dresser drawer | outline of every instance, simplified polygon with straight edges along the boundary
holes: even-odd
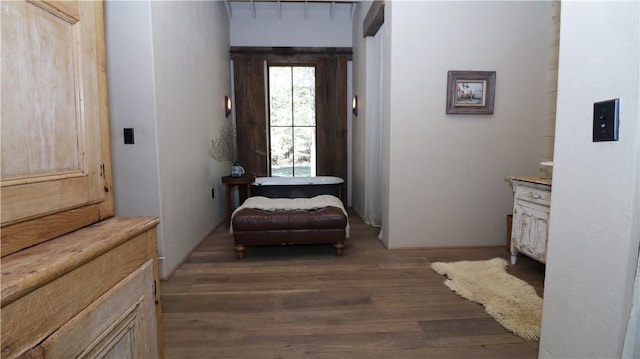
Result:
[[[547,190],[524,186],[517,186],[515,192],[515,198],[518,200],[522,200],[548,206],[550,205],[551,191]]]

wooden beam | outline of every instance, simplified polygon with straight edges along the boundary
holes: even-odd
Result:
[[[363,22],[363,37],[374,36],[378,31],[384,22],[384,13],[385,1],[379,0],[375,0],[372,4]]]
[[[299,56],[305,56],[309,55],[316,56],[347,56],[349,59],[352,55],[352,48],[348,47],[238,47],[232,46],[230,49],[230,54],[232,58],[240,56],[252,56],[259,55],[267,57]]]

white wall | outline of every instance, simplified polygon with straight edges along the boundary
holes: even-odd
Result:
[[[352,180],[353,184],[351,193],[352,195],[352,208],[364,219],[365,211],[366,168],[367,148],[366,133],[367,115],[366,106],[367,102],[366,85],[366,42],[363,36],[363,21],[372,3],[372,1],[364,2],[358,4],[353,15],[352,34],[353,64],[353,91],[351,95],[358,95],[359,99],[359,111],[357,116],[353,117],[351,137],[352,145]]]
[[[249,2],[231,2],[230,39],[231,46],[264,46],[319,47],[351,47],[351,31],[350,4],[335,3],[332,17],[330,3],[308,3],[306,18],[305,17],[305,3],[281,3],[282,12],[279,12],[279,5],[275,3],[265,3],[255,2],[255,19]]]
[[[157,148],[157,131],[155,117],[152,58],[150,3],[141,1],[131,2],[105,1],[105,17],[110,123],[110,131],[113,172],[114,203],[116,215],[123,216],[146,215],[159,216],[159,190]],[[135,145],[124,145],[123,128],[134,128]],[[162,225],[158,229],[159,241],[162,237]]]
[[[386,109],[385,150],[386,206],[383,216],[384,241],[390,248],[401,247],[501,245],[506,243],[506,214],[511,213],[513,197],[505,176],[516,174],[538,174],[543,141],[543,130],[546,112],[544,94],[551,11],[551,2],[413,2],[395,1],[386,3],[385,22],[385,59]],[[447,70],[478,70],[497,71],[494,115],[445,115]]]
[[[161,257],[160,275],[167,277],[208,233],[223,220],[226,213],[224,191],[220,178],[228,173],[230,163],[217,163],[208,154],[210,142],[229,121],[224,115],[223,98],[230,93],[229,54],[229,24],[223,2],[131,2],[107,1],[105,18],[109,72],[110,101],[114,171],[114,191],[117,215],[159,215],[159,253]],[[122,145],[122,127],[135,127],[136,145]],[[215,188],[216,198],[211,199],[211,188]]]
[[[363,22],[372,5],[372,1],[360,2],[354,13],[353,28],[353,36],[354,68],[354,88],[353,95],[358,95],[358,116],[354,118],[354,124],[351,136],[353,143],[353,180],[354,184],[353,199],[353,209],[368,223],[379,226],[382,212],[382,188],[380,172],[382,165],[382,150],[380,145],[381,99],[381,92],[383,80],[380,75],[382,60],[382,46],[379,40],[383,38],[384,26],[379,29],[375,37],[363,37]]]
[[[640,235],[640,2],[562,2],[557,117],[550,227],[545,286],[542,334],[540,345],[540,358],[620,358],[630,308]],[[620,141],[592,143],[593,102],[620,97]],[[593,19],[598,19],[598,26],[593,26]]]

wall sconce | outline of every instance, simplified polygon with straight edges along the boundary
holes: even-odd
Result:
[[[353,115],[357,116],[358,114],[358,97],[356,94],[352,99],[352,111]]]
[[[224,101],[225,113],[225,117],[229,117],[231,113],[232,108],[232,104],[231,99],[227,96],[226,95]]]

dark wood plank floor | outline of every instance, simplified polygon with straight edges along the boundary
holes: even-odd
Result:
[[[430,270],[431,262],[488,259],[498,256],[508,258],[506,248],[386,250],[377,239],[378,230],[365,224],[356,215],[350,214],[351,236],[343,256],[335,256],[331,245],[249,247],[244,260],[235,260],[232,237],[226,228],[219,228],[206,239],[169,280],[161,282],[165,358],[390,358],[537,358],[538,342],[528,342],[507,331],[486,314],[482,306],[459,297],[442,284],[445,278]],[[544,265],[522,256],[517,265],[509,267],[509,272],[534,285],[541,296],[544,277]]]

